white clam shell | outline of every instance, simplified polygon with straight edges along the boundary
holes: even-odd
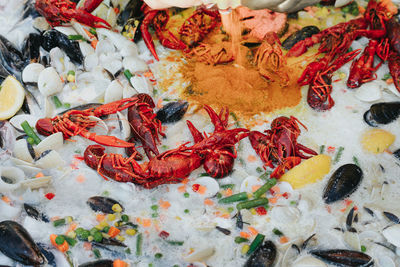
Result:
[[[45,69],[39,74],[38,83],[38,87],[41,94],[45,96],[45,97],[53,95],[58,93],[62,91],[63,85],[63,84],[59,75],[53,67],[49,67]]]
[[[16,141],[14,147],[13,156],[18,159],[26,162],[31,163],[35,160],[34,159],[31,154],[29,150],[27,141],[25,139],[21,139]]]
[[[153,88],[149,81],[143,76],[140,77],[136,75],[136,76],[131,77],[130,82],[134,89],[139,93],[145,93],[151,95],[152,95],[153,89]]]
[[[87,40],[89,40],[90,42],[91,38],[90,37],[85,30],[85,28],[88,29],[90,28],[79,23],[74,20],[70,20],[72,21],[70,22],[73,28],[76,32],[78,34],[82,36]],[[85,42],[81,42],[79,43],[83,43]]]
[[[382,231],[383,236],[387,239],[387,241],[396,246],[396,247],[400,247],[400,224],[395,224],[383,230]]]
[[[54,29],[68,36],[71,35],[75,35],[79,34],[75,31],[75,29],[71,27],[57,26],[58,27],[54,27]]]
[[[51,66],[55,68],[56,71],[60,74],[62,74],[66,69],[65,65],[68,61],[69,63],[69,59],[66,55],[60,48],[56,47],[52,49],[51,49],[49,53],[50,57]]]
[[[22,80],[26,83],[37,83],[38,81],[39,76],[40,72],[44,70],[44,66],[42,64],[36,63],[32,63],[28,65],[27,65],[22,72]]]
[[[111,55],[112,56],[106,56],[102,54],[101,56],[100,54],[100,63],[103,68],[107,70],[112,74],[114,75],[119,71],[122,69],[122,61],[119,59]]]
[[[326,267],[327,265],[323,262],[322,261],[311,256],[306,256],[296,260],[293,264],[292,267]]]
[[[63,135],[61,132],[57,132],[47,137],[40,142],[35,148],[35,152],[37,156],[38,156],[44,152],[44,151],[49,150],[51,149],[56,150],[60,149],[63,145]]]
[[[377,261],[378,267],[396,267],[396,265],[392,258],[391,258],[388,256],[382,255],[378,257]]]
[[[121,100],[123,96],[123,89],[124,89],[121,83],[117,80],[113,80],[108,86],[105,91],[104,102],[105,103],[109,103],[114,101]]]
[[[128,56],[124,58],[122,62],[124,69],[126,69],[130,70],[131,73],[139,72],[143,72],[147,70],[148,68],[147,63],[146,65],[145,61],[138,57],[134,56]]]
[[[108,40],[101,40],[97,43],[96,48],[96,54],[101,55],[101,54],[114,53],[115,51],[115,47],[112,42],[111,42]]]
[[[336,0],[335,3],[335,7],[341,7],[346,5],[353,1],[354,0]]]
[[[79,42],[80,49],[82,53],[83,56],[85,57],[91,54],[94,54],[95,53],[95,49],[89,44],[86,42]]]
[[[127,117],[122,114],[121,112],[117,112],[118,120],[119,118],[122,127],[121,131],[121,135],[123,140],[128,140],[130,138],[131,134],[131,128],[129,123]]]
[[[120,52],[120,53],[123,57],[130,56],[137,56],[138,54],[138,50],[137,45],[130,41],[120,34],[114,32],[106,29],[101,28],[103,29],[97,29],[97,33],[103,35],[107,37],[109,41],[111,41],[114,45]]]
[[[207,188],[204,194],[200,196],[207,198],[211,197],[217,194],[220,188],[218,182],[213,178],[211,177],[206,176],[198,178],[194,182],[194,184],[198,184]]]
[[[21,125],[24,121],[27,121],[31,127],[35,127],[36,123],[37,122],[39,118],[38,117],[26,114],[22,114],[20,115],[16,115],[9,120],[9,121],[13,127],[22,132],[23,132]]]
[[[46,97],[44,100],[44,117],[53,117],[54,111],[54,105],[50,102],[48,98]]]
[[[123,98],[128,98],[133,96],[134,95],[138,93],[133,87],[128,84],[123,88]]]
[[[25,175],[23,171],[20,169],[16,167],[7,167],[5,166],[0,168],[0,176],[3,178],[0,178],[0,192],[5,192],[17,189],[20,185],[20,182],[25,179]]]
[[[65,165],[65,161],[62,158],[59,153],[53,150],[43,152],[40,157],[35,161],[35,165],[40,168],[45,169],[56,168]]]
[[[278,221],[283,224],[289,224],[294,223],[298,221],[300,217],[300,210],[294,207],[289,207],[283,206],[285,207],[276,206],[271,210],[270,215],[272,220]]]
[[[124,57],[131,56],[138,56],[138,49],[136,45],[136,44],[131,41],[127,40],[125,40],[119,47],[120,54]]]
[[[382,92],[383,86],[381,82],[382,81],[372,81],[372,82],[365,84],[361,85],[357,90],[354,95],[360,100],[366,102],[373,102],[378,100],[382,98]]]
[[[184,258],[185,261],[188,262],[204,261],[210,257],[215,253],[215,248],[213,247],[205,247],[207,248],[198,249],[196,250],[192,253]]]
[[[256,187],[264,185],[266,183],[261,178],[254,176],[249,176],[243,180],[240,187],[240,192],[254,193],[253,192],[253,188]]]
[[[99,64],[99,60],[97,54],[93,53],[94,54],[89,54],[85,57],[84,62],[84,66],[87,71],[91,71]]]
[[[21,186],[32,189],[37,189],[48,186],[51,182],[52,181],[52,177],[50,176],[45,176],[36,178],[28,179],[20,182]]]
[[[359,250],[361,246],[360,241],[360,239],[358,233],[354,232],[347,231],[343,234],[343,238],[347,245],[354,250]]]
[[[93,116],[89,116],[89,118],[93,121],[97,121],[97,125],[90,130],[90,132],[93,132],[97,134],[98,135],[107,135],[109,130],[107,125],[104,121],[97,117]]]

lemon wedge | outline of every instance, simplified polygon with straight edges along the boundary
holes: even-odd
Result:
[[[373,129],[368,131],[363,134],[361,142],[364,149],[371,153],[377,154],[379,153],[383,153],[395,140],[395,136],[389,132],[385,130],[381,129]]]
[[[308,159],[291,169],[283,175],[280,179],[280,181],[284,181],[290,183],[294,189],[297,189],[305,186],[306,185],[314,183],[319,180],[323,178],[325,175],[329,173],[331,164],[331,159],[329,156],[321,154]]]
[[[22,86],[19,81],[18,81],[12,76],[8,76],[1,85],[0,92],[0,120],[4,120],[9,118],[16,114],[19,110],[24,102],[25,94],[24,88]]]

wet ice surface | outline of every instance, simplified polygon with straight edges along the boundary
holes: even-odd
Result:
[[[216,205],[210,206],[203,204],[206,196],[216,203],[217,199],[213,196],[201,195],[192,191],[192,186],[204,170],[200,168],[192,173],[185,190],[191,195],[187,199],[179,189],[183,185],[164,185],[152,190],[146,190],[129,183],[124,184],[105,180],[83,163],[75,159],[74,155],[82,155],[86,147],[93,143],[78,137],[73,137],[78,142],[66,142],[60,152],[67,164],[60,169],[44,170],[45,175],[50,175],[54,178],[50,187],[32,191],[19,190],[7,195],[13,202],[12,207],[0,201],[0,220],[13,219],[24,225],[36,242],[50,244],[49,235],[53,233],[59,234],[67,231],[67,226],[54,228],[51,224],[36,221],[26,216],[21,207],[24,202],[35,205],[50,217],[72,216],[81,227],[89,229],[96,225],[95,215],[85,203],[88,197],[105,194],[121,202],[131,219],[151,219],[151,227],[138,227],[144,235],[143,256],[135,257],[136,237],[129,237],[123,242],[133,251],[130,255],[117,248],[110,251],[101,250],[103,258],[121,258],[139,266],[160,266],[185,265],[183,260],[190,252],[212,247],[215,251],[214,255],[204,261],[210,266],[241,266],[247,259],[241,255],[241,246],[232,241],[241,231],[235,227],[234,211],[226,218],[215,216],[219,213],[226,213],[227,206]],[[358,189],[350,198],[359,209],[358,222],[353,225],[359,234],[360,244],[367,248],[366,253],[374,258],[377,266],[387,266],[388,258],[400,265],[399,257],[387,249],[373,242],[386,242],[380,231],[391,224],[381,212],[386,211],[400,216],[400,209],[396,203],[400,202],[399,187],[400,162],[388,153],[370,154],[363,150],[360,143],[361,134],[369,128],[362,119],[364,113],[371,105],[355,98],[356,90],[347,90],[344,80],[334,84],[332,96],[336,103],[332,109],[324,113],[312,111],[303,101],[297,108],[262,116],[269,121],[280,115],[294,115],[307,126],[308,131],[303,130],[298,142],[318,151],[321,145],[335,147],[336,151],[326,153],[333,158],[339,146],[345,147],[340,161],[333,165],[329,174],[321,181],[292,192],[288,200],[281,198],[264,217],[243,210],[243,220],[275,242],[279,250],[279,261],[291,244],[300,244],[315,232],[318,243],[313,248],[325,249],[342,248],[351,249],[341,232],[333,228],[344,228],[348,210],[340,211],[346,207],[342,200],[332,204],[328,208],[322,201],[322,192],[331,174],[341,165],[353,162],[356,156],[364,173],[364,178]],[[163,140],[161,150],[173,148],[183,142],[192,140],[186,125],[187,118],[202,132],[212,132],[213,127],[204,112],[193,114],[189,114],[181,121],[167,126],[166,133],[168,138]],[[228,177],[218,180],[219,184],[235,184],[235,194],[245,178],[259,175],[255,168],[263,166],[261,161],[247,162],[248,155],[256,155],[247,139],[241,142],[238,156],[245,164],[236,159],[234,172]],[[4,23],[0,23],[0,32],[18,45],[26,34],[19,29],[9,30],[18,21],[17,17],[6,20],[0,15]],[[75,262],[80,264],[94,259],[93,252],[83,249],[83,242],[79,242],[71,251]],[[390,151],[400,148],[400,129],[398,120],[390,124],[379,127],[393,133],[397,138]],[[183,246],[171,246],[157,237],[161,230],[169,232],[171,240],[185,241]],[[153,219],[151,205],[159,205],[160,201],[170,201],[171,205],[168,209],[159,208],[158,217]],[[271,233],[274,228],[278,228],[290,239],[289,243],[280,244],[277,237]],[[398,101],[398,97],[387,89],[382,89],[382,101]],[[107,123],[110,128],[117,127],[110,134],[120,135],[115,117],[111,116]],[[19,7],[17,1],[8,6],[1,2],[3,15]],[[379,71],[377,82],[366,86],[379,86],[380,79],[389,71],[385,64]],[[61,254],[53,250],[57,260],[57,266],[69,266]],[[216,225],[232,230],[231,235],[227,236],[214,229]],[[142,42],[139,47],[144,59],[151,59]],[[0,264],[13,265],[11,260],[0,254]],[[44,196],[48,191],[56,194],[52,200],[47,200]],[[107,148],[108,152],[123,153],[123,149]],[[362,208],[367,207],[374,211],[374,218]],[[14,165],[11,161],[1,161],[2,166]],[[159,261],[153,257],[158,252],[164,256]],[[255,128],[261,130],[269,128],[267,124]],[[160,65],[154,64],[152,68],[155,73]],[[340,70],[348,73],[349,64]],[[303,251],[297,258],[306,255],[308,251]],[[26,171],[27,178],[35,175]],[[307,93],[307,88],[303,88],[303,96]],[[393,90],[393,85],[383,85]],[[42,116],[43,109],[36,112]],[[162,96],[157,95],[155,102]],[[62,97],[68,97],[66,92]]]

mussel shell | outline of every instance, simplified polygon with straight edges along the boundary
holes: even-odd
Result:
[[[393,154],[399,161],[400,159],[400,149],[397,149],[397,150],[393,152]]]
[[[9,41],[4,36],[0,35],[0,62],[3,68],[8,72],[16,76],[17,79],[20,80],[21,72],[27,63],[27,62],[24,58],[21,52]],[[2,73],[5,72],[3,69]]]
[[[130,0],[126,6],[124,8],[119,14],[117,20],[117,24],[121,26],[124,26],[129,19],[134,18],[141,20],[144,18],[144,12],[142,12],[141,8],[143,4],[143,0]]]
[[[42,46],[45,50],[49,52],[52,48],[57,47],[58,47],[64,51],[71,60],[73,62],[80,65],[84,62],[83,61],[84,58],[77,41],[73,41],[69,40],[68,36],[56,30],[52,29],[53,30],[46,31],[43,35]]]
[[[44,264],[46,261],[44,256],[41,252],[40,249],[29,234],[25,228],[19,224],[13,221],[2,221],[0,224],[0,250],[3,254],[12,259],[23,264],[28,265],[34,265],[36,266]]]
[[[368,110],[364,113],[363,118],[364,120],[369,126],[374,127],[378,127],[378,122],[373,119],[372,115],[370,110]]]
[[[112,211],[112,206],[116,204],[118,204],[121,206],[122,210],[124,210],[123,206],[117,201],[113,199],[107,197],[99,196],[93,196],[87,200],[87,203],[93,211],[98,211],[103,213],[110,214],[114,213],[113,209]]]
[[[82,264],[78,265],[78,267],[112,267],[113,265],[113,261],[111,260],[105,259],[101,259],[103,260],[100,260],[89,262]]]
[[[57,266],[56,261],[54,254],[50,251],[51,247],[50,249],[47,245],[40,243],[37,244],[40,250],[46,259],[48,264],[54,267],[56,267]]]
[[[49,220],[46,215],[43,214],[39,212],[36,208],[29,204],[25,203],[24,204],[24,209],[28,216],[29,216],[37,220],[40,220],[44,222],[49,222]]]
[[[39,61],[40,53],[40,49],[42,41],[42,37],[40,34],[34,33],[30,33],[26,40],[25,41],[23,49],[22,48],[24,58],[30,59],[30,62],[37,62]]]
[[[320,32],[319,28],[315,26],[307,26],[305,27],[304,27],[300,30],[292,34],[286,39],[282,42],[282,46],[287,50],[289,50],[298,42],[310,37],[315,34]]]
[[[157,119],[158,119],[163,123],[172,123],[178,121],[183,117],[187,110],[189,105],[187,101],[184,101],[180,100],[182,101],[170,102],[168,103],[160,109],[157,113]]]
[[[274,263],[277,255],[277,251],[276,247],[272,241],[268,240],[267,240],[252,254],[246,262],[244,266],[245,267],[268,267],[273,266]]]
[[[323,197],[325,203],[329,204],[339,200],[343,199],[348,196],[356,190],[361,181],[363,177],[363,173],[360,167],[354,164],[347,164],[340,167],[333,173],[326,186],[324,190]]]
[[[373,266],[374,263],[371,257],[361,252],[356,251],[336,249],[337,250],[316,250],[309,252],[314,256],[318,258],[327,263],[332,264],[338,266],[348,267],[355,266]]]
[[[379,103],[373,104],[370,108],[371,118],[380,124],[387,124],[395,120],[399,117],[400,113],[400,102],[381,102],[383,103]]]

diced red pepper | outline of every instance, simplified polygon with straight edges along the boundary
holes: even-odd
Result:
[[[286,199],[288,199],[290,195],[288,192],[286,192],[281,195]]]
[[[55,196],[55,194],[53,193],[49,193],[45,194],[45,197],[49,200],[53,199]]]
[[[335,147],[329,146],[328,145],[327,151],[331,153],[335,152]]]
[[[267,213],[267,209],[266,211],[265,207],[261,206],[256,208],[255,209],[258,215],[263,216],[261,215],[266,215]]]
[[[200,186],[200,184],[193,184],[192,186],[192,190],[195,192],[197,192],[199,190]]]
[[[163,239],[164,239],[168,238],[170,234],[169,233],[165,231],[161,231],[159,234],[159,237]]]

